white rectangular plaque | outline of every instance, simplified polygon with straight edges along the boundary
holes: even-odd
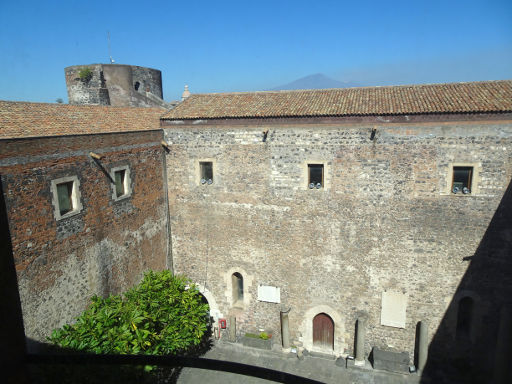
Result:
[[[261,301],[275,303],[280,303],[280,288],[271,286],[258,285],[258,300]]]
[[[399,328],[405,328],[406,319],[407,296],[399,292],[388,291],[382,293],[381,318],[381,325],[394,327]]]

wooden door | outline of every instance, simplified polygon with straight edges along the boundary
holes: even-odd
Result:
[[[314,317],[313,322],[313,346],[328,349],[334,349],[334,322],[326,313],[321,313]]]

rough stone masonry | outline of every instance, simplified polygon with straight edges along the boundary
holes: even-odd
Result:
[[[334,321],[334,354],[353,354],[356,318],[367,317],[365,357],[374,346],[385,350],[407,351],[413,357],[417,322],[429,319],[429,335],[435,334],[468,266],[463,259],[474,254],[512,177],[512,125],[510,121],[442,121],[425,118],[411,122],[385,123],[377,119],[366,122],[344,122],[342,118],[325,123],[288,123],[285,118],[278,122],[217,120],[163,121],[166,140],[170,147],[167,157],[167,167],[174,265],[177,272],[190,276],[214,298],[219,316],[236,316],[238,333],[270,328],[279,342],[281,305],[290,309],[289,324],[293,344],[313,349],[312,320],[319,313],[327,313]],[[399,295],[405,324],[383,325],[383,296],[387,293]],[[471,194],[452,194],[453,168],[457,165],[470,166],[474,169]],[[324,181],[321,189],[308,188],[308,164],[323,164]],[[258,285],[280,287],[280,304],[258,301]],[[234,272],[241,273],[244,281],[244,305],[234,305],[231,277]],[[214,182],[210,185],[200,183],[200,162],[213,161]],[[449,334],[455,337],[456,324],[452,324]],[[376,128],[375,138],[371,140],[371,131]],[[491,295],[495,288],[488,286]]]
[[[162,132],[158,129],[146,130],[142,120],[153,118],[152,126],[157,125],[161,110],[122,109],[87,106],[83,107],[21,103],[5,103],[4,108],[3,134],[11,137],[1,141],[0,158],[0,173],[8,216],[14,259],[17,273],[26,337],[44,342],[53,329],[73,321],[86,307],[93,295],[106,296],[122,292],[139,282],[145,269],[159,270],[167,267],[168,243],[167,205],[164,184],[164,151],[161,146]],[[59,218],[55,192],[51,187],[57,180],[73,180],[75,211]],[[119,199],[113,198],[113,169],[126,169],[125,196]],[[30,135],[30,128],[15,129],[22,115],[18,109],[23,109],[40,133],[47,137],[23,137]],[[130,119],[132,123],[121,123],[121,115]],[[111,115],[116,116],[115,124],[108,119]],[[96,133],[83,135],[85,129]],[[136,128],[138,132],[125,132]],[[99,159],[91,157],[92,151]]]

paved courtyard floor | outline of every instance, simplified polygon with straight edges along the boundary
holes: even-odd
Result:
[[[420,382],[420,377],[416,374],[399,374],[374,370],[370,368],[348,368],[337,365],[333,359],[305,355],[303,360],[299,360],[295,354],[285,354],[281,352],[263,350],[245,347],[239,344],[233,344],[225,342],[219,342],[202,357],[234,362],[266,368],[295,375],[325,383],[347,383],[354,384],[358,383],[381,384],[416,384]],[[230,373],[192,368],[184,368],[179,376],[178,383],[183,384],[201,383],[208,384],[221,384],[238,383],[259,384],[273,382],[266,380],[248,376]],[[300,380],[290,382],[301,382]]]

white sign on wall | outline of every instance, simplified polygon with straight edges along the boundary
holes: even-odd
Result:
[[[389,291],[382,293],[381,318],[381,325],[382,325],[400,328],[405,328],[406,321],[406,317],[407,297],[404,293]]]
[[[280,303],[280,288],[271,286],[258,285],[258,300],[261,301],[275,303]]]

